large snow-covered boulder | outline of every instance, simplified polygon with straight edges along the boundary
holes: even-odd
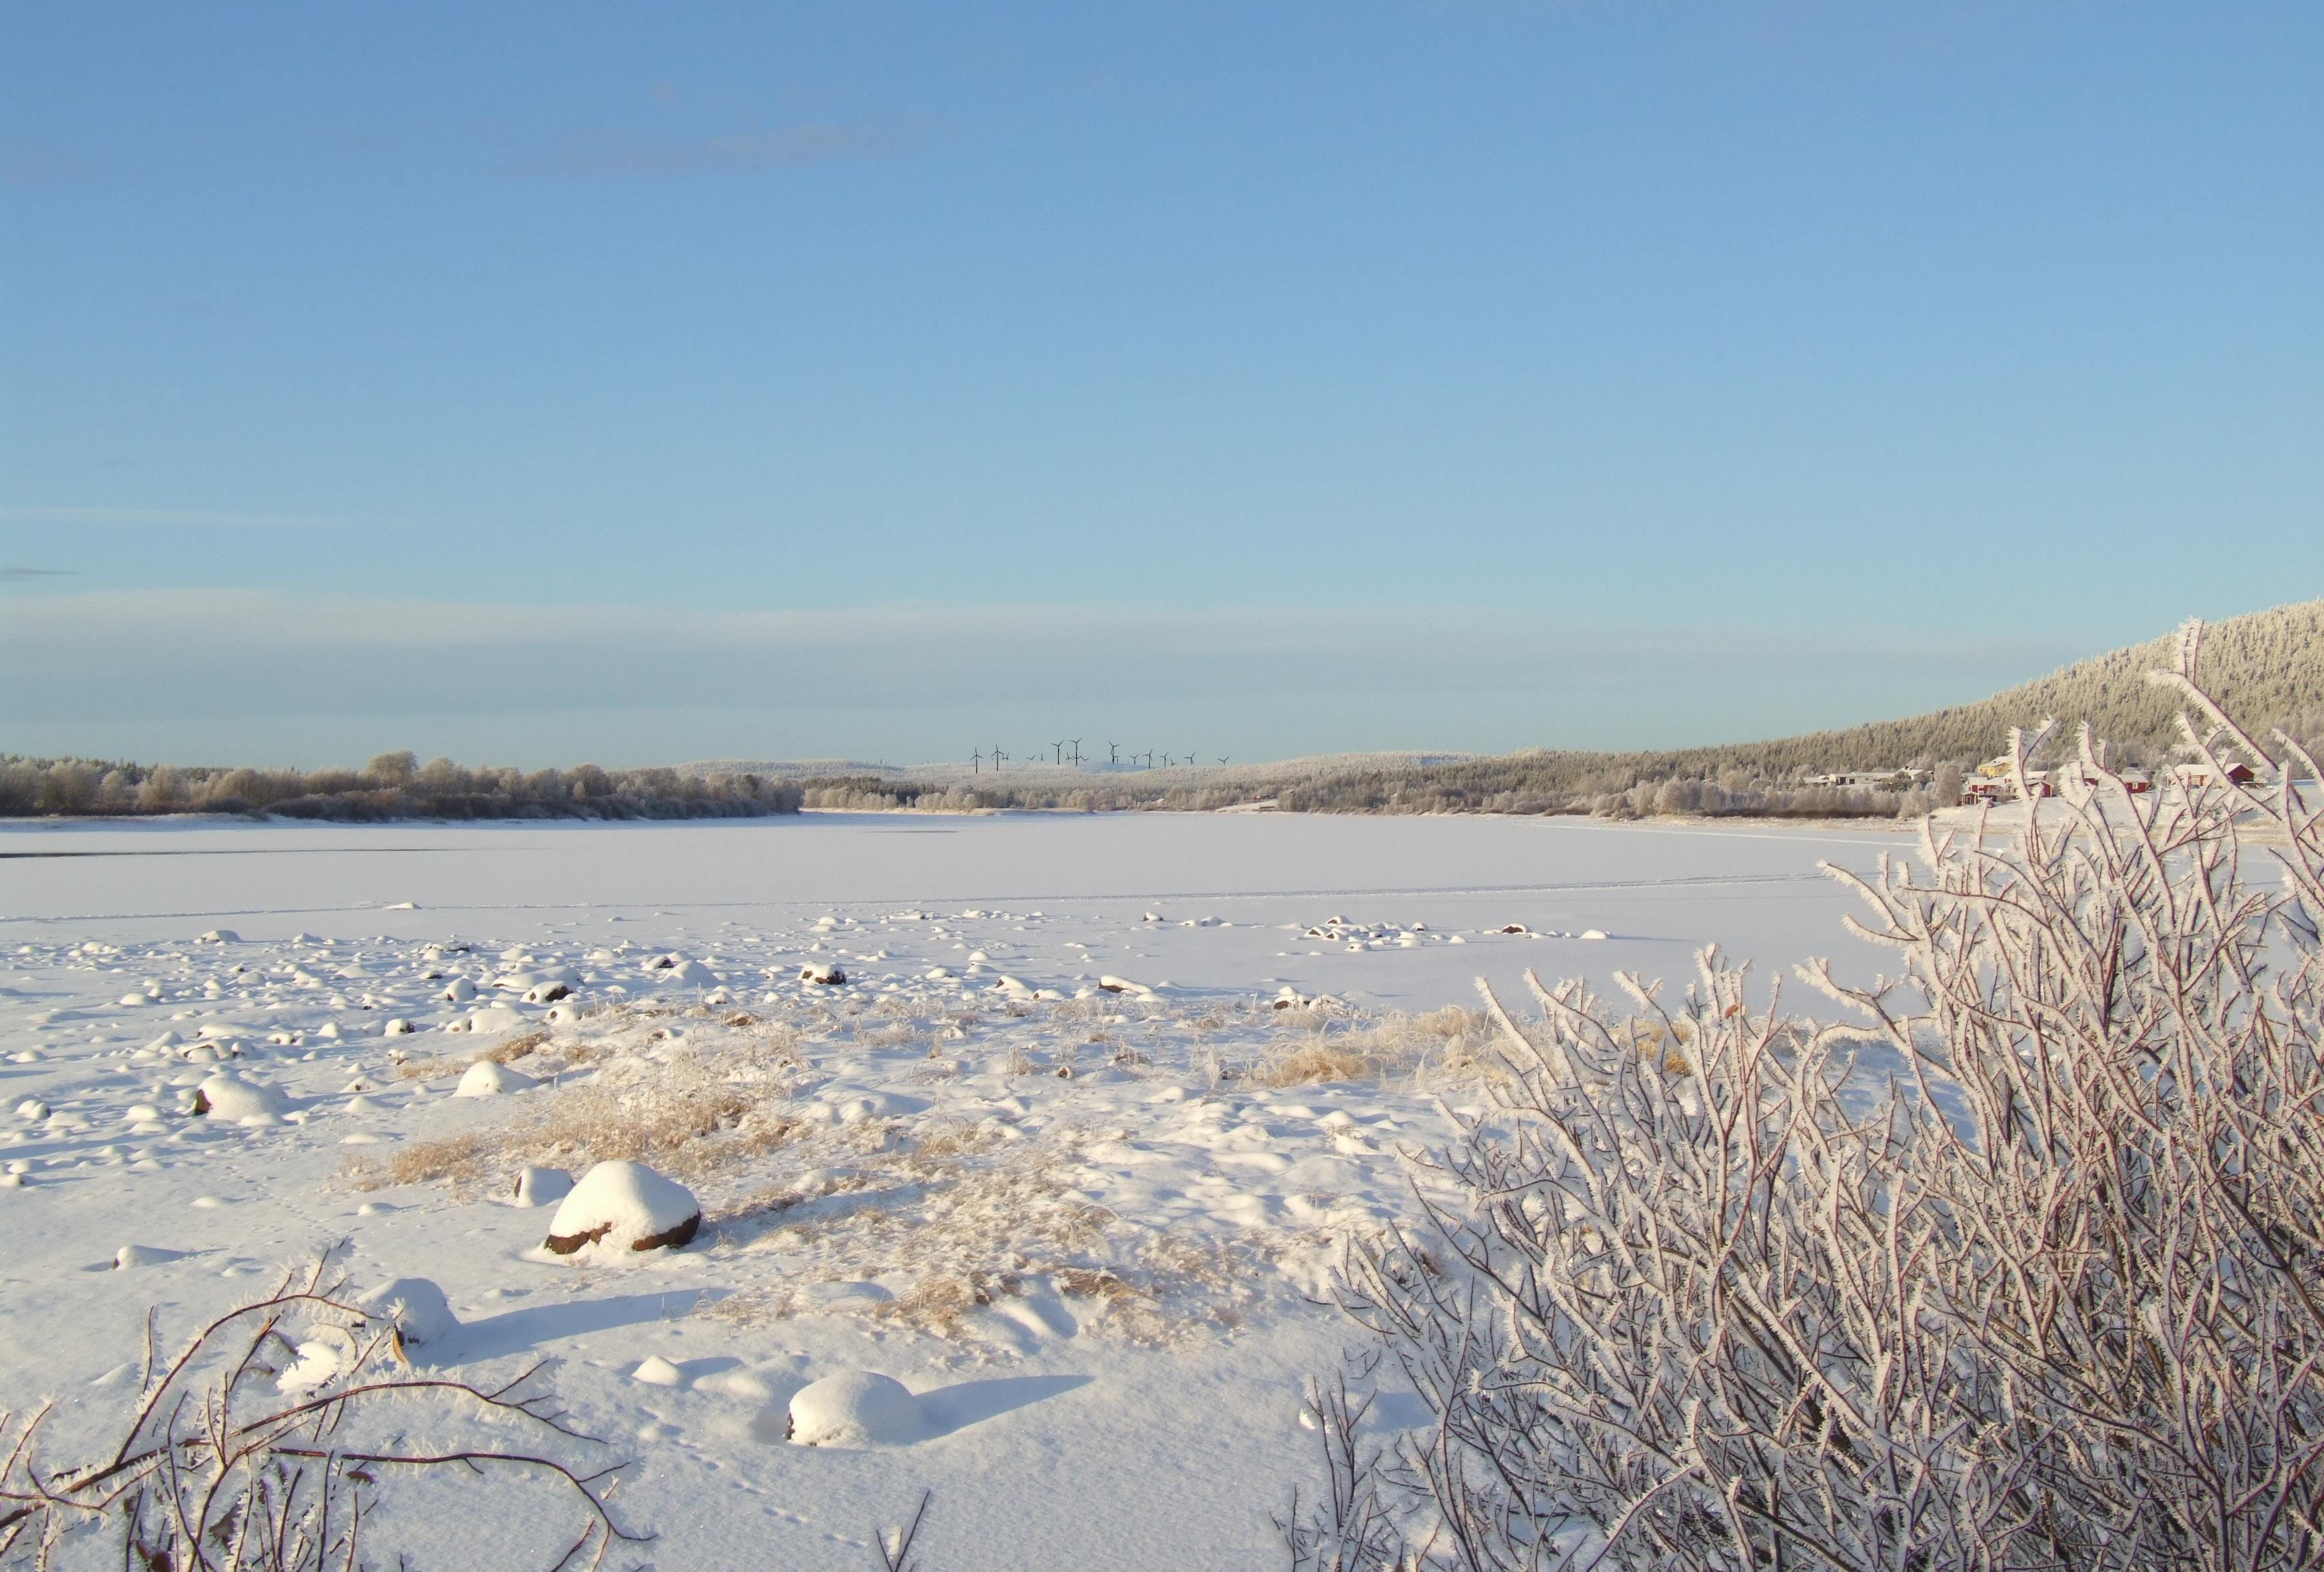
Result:
[[[708,987],[715,985],[720,979],[711,969],[700,961],[673,953],[658,958],[648,965],[647,971],[655,983],[679,987]]]
[[[695,1236],[701,1221],[701,1209],[690,1190],[640,1163],[611,1161],[595,1164],[558,1207],[545,1245],[555,1255],[574,1255],[589,1246],[608,1253],[682,1247]]]
[[[285,1108],[284,1099],[272,1088],[223,1073],[205,1079],[194,1090],[191,1111],[196,1115],[239,1124],[260,1125],[277,1122]]]
[[[439,995],[447,1003],[464,1003],[476,997],[474,982],[465,977],[454,977],[448,980]]]
[[[457,1328],[458,1322],[442,1289],[429,1279],[405,1276],[386,1282],[356,1295],[355,1303],[368,1314],[381,1320],[392,1322],[403,1344],[417,1347],[438,1340]]]
[[[465,1071],[456,1086],[454,1096],[468,1098],[504,1095],[539,1085],[535,1079],[489,1059],[478,1061]]]
[[[902,1384],[890,1376],[867,1371],[848,1371],[818,1380],[795,1393],[789,1402],[787,1439],[795,1444],[851,1446],[906,1444],[927,1438],[931,1428],[918,1399]]]

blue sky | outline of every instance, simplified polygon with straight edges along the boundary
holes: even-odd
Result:
[[[138,6],[0,5],[0,749],[323,765],[394,747],[525,765],[736,757],[945,758],[1062,731],[1248,758],[1351,749],[1642,745],[1766,735],[1958,702],[2174,624],[2324,593],[2324,12],[2312,5],[1455,4],[1172,6]]]

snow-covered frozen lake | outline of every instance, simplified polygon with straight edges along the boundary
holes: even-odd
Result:
[[[476,1379],[536,1361],[583,1423],[633,1464],[614,1500],[626,1522],[660,1533],[625,1564],[863,1568],[870,1531],[935,1492],[921,1549],[932,1568],[1081,1567],[1096,1557],[1188,1567],[1280,1565],[1268,1518],[1317,1468],[1298,1411],[1302,1376],[1330,1372],[1353,1330],[1310,1302],[1342,1238],[1411,1211],[1399,1150],[1442,1140],[1484,1097],[1463,1062],[1484,1041],[1441,1007],[1475,1005],[1474,977],[1529,1008],[1521,978],[1640,972],[1683,985],[1706,942],[1780,975],[1810,953],[1868,974],[1880,959],[1840,927],[1853,897],[1815,870],[1819,859],[1862,869],[1907,840],[1882,830],[1251,814],[810,815],[659,825],[12,824],[0,828],[0,1407],[60,1393],[56,1444],[97,1435],[133,1395],[142,1312],[158,1303],[171,1336],[268,1284],[278,1267],[343,1238],[356,1282],[424,1276],[442,1285],[462,1325],[414,1356]],[[544,1255],[547,1212],[507,1203],[513,1169],[551,1156],[576,1172],[623,1142],[657,1141],[656,1163],[693,1186],[706,1219],[693,1245],[611,1267]],[[782,1406],[807,1381],[851,1368],[893,1374],[922,1398],[927,1439],[862,1449],[785,1445]],[[486,1098],[449,1095],[479,1053],[540,1034],[510,1065],[536,1084]],[[188,1113],[194,1089],[222,1078],[255,1089],[247,1121]],[[1348,1079],[1304,1080],[1292,1056],[1316,1044],[1384,1066]],[[844,984],[802,981],[805,966],[839,967]]]

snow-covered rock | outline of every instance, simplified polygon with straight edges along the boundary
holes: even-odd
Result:
[[[123,1246],[116,1251],[114,1260],[115,1270],[128,1269],[166,1264],[181,1258],[187,1253],[160,1247],[131,1244]]]
[[[539,1084],[535,1079],[487,1058],[471,1065],[459,1080],[454,1095],[467,1098],[504,1095],[530,1088]]]
[[[455,977],[447,981],[439,996],[447,1003],[462,1003],[475,997],[475,989],[472,981],[464,977]]]
[[[226,1074],[211,1075],[196,1088],[192,1100],[192,1112],[196,1115],[239,1124],[267,1124],[278,1121],[286,1106],[280,1093],[273,1088]]]
[[[217,929],[207,932],[200,935],[197,942],[200,943],[233,943],[240,942],[238,933],[229,929]]]
[[[661,1356],[648,1356],[632,1373],[632,1380],[645,1384],[673,1388],[684,1384],[684,1373],[674,1364]]]
[[[707,987],[715,985],[719,980],[715,973],[703,962],[672,954],[659,958],[650,969],[656,982],[680,987]]]
[[[1609,936],[1604,931],[1593,928],[1582,932],[1579,936],[1582,940],[1590,941],[1605,941]]]
[[[576,999],[568,997],[553,1003],[541,1017],[543,1022],[550,1025],[569,1026],[576,1025],[584,1017],[585,1007]]]
[[[560,1203],[573,1190],[574,1182],[568,1172],[560,1168],[529,1166],[520,1171],[513,1186],[511,1199],[513,1205],[524,1208],[535,1208]]]
[[[383,1034],[386,1036],[393,1036],[411,1034],[414,1029],[409,1020],[401,1017],[392,1017],[383,1024]]]
[[[788,1407],[788,1439],[800,1446],[850,1446],[908,1444],[927,1438],[931,1428],[918,1399],[901,1384],[890,1376],[868,1371],[848,1371],[818,1380],[792,1395]]]
[[[473,1011],[467,1016],[446,1024],[442,1029],[447,1033],[485,1034],[503,1034],[521,1029],[530,1025],[529,1018],[514,1008],[501,1005],[493,1005]]]
[[[552,1219],[545,1247],[554,1254],[571,1255],[589,1246],[609,1254],[681,1247],[693,1238],[701,1222],[701,1209],[689,1190],[643,1164],[626,1161],[609,1161],[595,1164],[560,1204]]]
[[[383,1283],[355,1295],[355,1303],[374,1319],[392,1322],[403,1344],[416,1347],[437,1341],[456,1329],[459,1324],[442,1289],[430,1279],[403,1276]]]
[[[829,986],[844,985],[847,979],[844,970],[835,963],[824,962],[811,962],[802,967],[798,979],[803,982]]]

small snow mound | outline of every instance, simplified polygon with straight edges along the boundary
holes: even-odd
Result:
[[[848,1371],[816,1381],[794,1394],[788,1405],[788,1440],[800,1446],[849,1446],[908,1444],[926,1438],[931,1428],[918,1399],[893,1377],[867,1371]]]
[[[576,1024],[583,1018],[584,1007],[576,999],[567,997],[555,1003],[544,1013],[542,1019],[548,1024],[568,1025]]]
[[[493,1005],[475,1010],[466,1016],[446,1024],[443,1030],[448,1033],[462,1033],[481,1034],[502,1034],[516,1031],[530,1025],[528,1017],[511,1007]]]
[[[575,1183],[567,1170],[551,1167],[527,1166],[519,1172],[512,1195],[512,1205],[524,1208],[536,1208],[561,1202],[572,1190]]]
[[[123,1246],[116,1251],[113,1264],[118,1270],[161,1264],[180,1259],[187,1253],[160,1247],[131,1244]]]
[[[1581,939],[1587,941],[1604,941],[1609,936],[1601,930],[1593,928],[1585,931],[1579,935]]]
[[[456,977],[447,981],[439,997],[448,1003],[462,1003],[473,998],[475,993],[475,985],[468,978]]]
[[[441,1339],[457,1328],[459,1324],[442,1289],[431,1280],[416,1277],[396,1278],[356,1295],[355,1303],[370,1315],[392,1323],[403,1345],[420,1346]]]
[[[351,1334],[344,1328],[333,1325],[320,1325],[309,1328],[304,1338],[295,1345],[295,1360],[279,1374],[276,1384],[279,1391],[294,1395],[313,1392],[354,1367],[359,1356]]]
[[[684,1384],[683,1374],[677,1365],[662,1356],[656,1355],[646,1357],[632,1374],[632,1380],[645,1384],[666,1387],[678,1387]]]
[[[198,937],[197,943],[232,943],[241,942],[238,933],[229,929],[216,929],[205,933]]]
[[[694,1237],[701,1222],[701,1209],[691,1191],[643,1164],[626,1161],[608,1161],[595,1164],[560,1204],[552,1219],[545,1247],[556,1255],[572,1255],[593,1245],[604,1252],[643,1252],[660,1247],[680,1248]]]
[[[836,964],[825,962],[812,962],[802,967],[799,981],[825,986],[835,986],[844,984],[847,979],[844,970]]]
[[[285,1106],[279,1093],[270,1087],[219,1073],[199,1083],[191,1102],[194,1115],[242,1123],[263,1124],[277,1121]]]
[[[392,1017],[383,1024],[383,1034],[386,1036],[393,1036],[411,1034],[414,1029],[409,1020],[399,1017]]]
[[[462,1076],[455,1090],[454,1096],[468,1098],[504,1095],[539,1085],[535,1079],[486,1058],[473,1064]]]
[[[1112,994],[1128,993],[1143,997],[1152,997],[1154,990],[1147,985],[1107,973],[1100,978],[1098,986],[1103,990]]]
[[[699,961],[672,955],[664,957],[650,969],[658,973],[654,980],[681,987],[706,987],[714,985],[719,980],[715,973]]]
[[[555,1003],[570,996],[572,990],[567,983],[560,980],[538,983],[527,988],[522,996],[525,1002],[539,1004]]]

